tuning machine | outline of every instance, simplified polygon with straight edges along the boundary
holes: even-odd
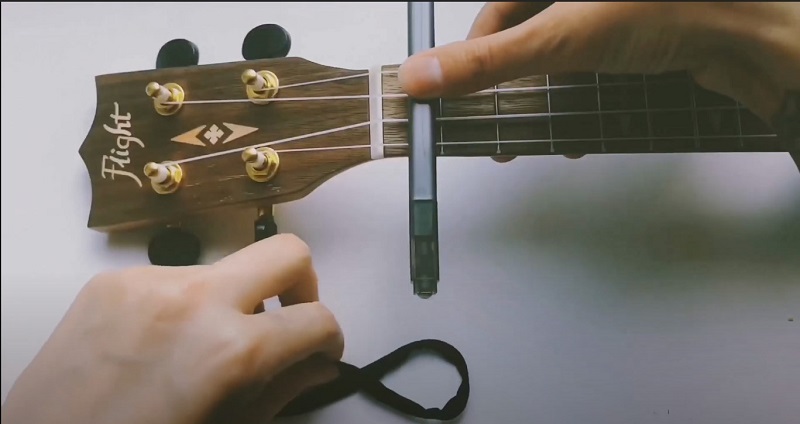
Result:
[[[155,111],[164,116],[173,115],[179,111],[185,98],[185,91],[181,86],[175,83],[167,83],[162,85],[156,82],[150,82],[145,89],[146,94],[153,99]]]
[[[192,42],[185,39],[173,39],[164,44],[159,50],[156,61],[156,68],[159,69],[181,67],[196,66],[199,62],[199,48]]]
[[[151,264],[161,266],[189,266],[197,264],[202,250],[201,243],[197,236],[189,232],[178,227],[171,226],[157,232],[151,239],[148,245],[148,257]]]
[[[246,171],[248,175],[253,181],[260,182],[268,182],[277,174],[280,164],[280,158],[277,152],[269,147],[263,147],[257,148],[252,147],[245,149],[242,153],[242,159],[245,163]]]
[[[159,194],[170,194],[175,192],[179,187],[183,179],[183,171],[179,164],[171,163],[161,163],[149,162],[144,167],[144,174],[150,179],[153,190]]]
[[[290,51],[292,44],[291,37],[288,31],[278,24],[270,23],[257,26],[250,30],[245,37],[242,44],[242,55],[245,60],[265,59],[286,57]]]
[[[257,104],[264,103],[269,99],[278,94],[279,81],[277,75],[270,71],[265,70],[257,71],[251,69],[247,69],[242,73],[241,78],[242,82],[246,85],[246,91],[248,98]]]

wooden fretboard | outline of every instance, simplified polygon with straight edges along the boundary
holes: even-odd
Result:
[[[656,76],[579,74],[556,76],[532,76],[501,84],[490,91],[435,102],[438,126],[437,152],[439,156],[554,155],[573,154],[634,153],[745,152],[782,152],[786,150],[772,130],[751,112],[731,99],[701,88],[686,73],[676,72]],[[407,123],[407,98],[383,98],[384,137],[384,153],[386,157],[408,156]],[[383,94],[402,94],[397,80],[396,65],[383,67]]]

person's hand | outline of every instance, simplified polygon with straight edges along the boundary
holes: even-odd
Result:
[[[3,424],[91,423],[96,424],[137,424],[262,423],[270,419],[303,390],[336,378],[335,363],[343,354],[343,336],[332,313],[319,303],[316,277],[307,245],[292,235],[278,235],[249,246],[212,265],[174,268],[149,266],[98,275],[85,286],[49,340],[12,387],[2,411]],[[283,307],[264,311],[263,300],[278,296]]]
[[[464,95],[524,76],[579,72],[656,74],[672,71],[687,71],[699,85],[737,100],[766,122],[770,123],[782,106],[787,91],[800,89],[800,3],[731,3],[667,3],[493,2],[485,5],[474,22],[466,40],[435,48],[409,58],[401,65],[398,76],[403,90],[412,97],[423,99]]]

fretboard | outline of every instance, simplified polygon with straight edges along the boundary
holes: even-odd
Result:
[[[593,73],[526,77],[499,85],[475,94],[433,102],[437,115],[437,155],[442,156],[544,155],[626,153],[753,152],[785,152],[786,148],[772,130],[751,112],[732,99],[701,88],[685,73],[678,72],[659,75],[606,75]],[[383,98],[384,138],[384,156],[389,157],[408,156],[407,115],[408,97],[388,97]],[[382,80],[383,94],[402,94],[395,72],[398,66],[384,66]]]

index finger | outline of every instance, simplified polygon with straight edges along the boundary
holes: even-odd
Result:
[[[314,302],[319,300],[316,272],[313,267],[309,247],[299,238],[290,234],[279,234],[272,237],[256,242],[224,258],[211,266],[211,278],[221,293],[245,312],[249,313],[263,300],[278,296],[284,306],[297,303]]]
[[[398,69],[398,78],[404,91],[412,97],[427,98],[458,96],[479,91],[500,83],[531,75],[576,72],[593,70],[601,63],[602,49],[598,48],[614,24],[607,22],[615,17],[606,5],[560,3],[546,8],[521,24],[498,32],[437,47],[410,57]]]
[[[520,24],[526,20],[550,6],[554,2],[487,2],[479,12],[470,29],[467,39],[477,38],[507,29]]]

